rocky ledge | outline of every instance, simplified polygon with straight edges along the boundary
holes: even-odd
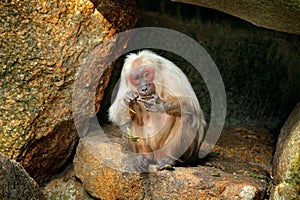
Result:
[[[192,166],[177,167],[171,171],[152,171],[148,173],[132,173],[128,172],[128,165],[131,165],[127,154],[122,151],[122,139],[116,136],[120,135],[120,131],[114,126],[105,126],[104,131],[106,137],[102,134],[92,132],[80,141],[74,161],[74,169],[75,175],[82,183],[85,190],[93,197],[103,199],[197,199],[263,199],[267,192],[268,178],[274,143],[270,137],[269,139],[267,133],[261,134],[263,130],[233,129],[225,130],[214,149],[199,165],[191,167]]]

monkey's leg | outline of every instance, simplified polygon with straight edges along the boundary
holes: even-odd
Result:
[[[157,156],[157,170],[164,170],[167,165],[171,165],[171,166],[175,165],[177,161],[180,162],[184,162],[189,160],[197,154],[198,150],[198,141],[197,128],[193,127],[191,122],[195,116],[185,114],[180,116],[182,117],[176,121],[173,128],[169,132],[169,137],[165,141],[164,147],[161,150],[161,154]],[[177,127],[180,126],[180,128]]]

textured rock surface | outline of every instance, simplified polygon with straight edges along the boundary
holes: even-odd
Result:
[[[72,115],[72,92],[75,73],[84,63],[89,52],[106,38],[116,33],[117,29],[121,30],[132,25],[135,20],[127,20],[131,17],[121,18],[129,21],[118,21],[118,25],[122,24],[122,28],[113,26],[94,6],[89,0],[48,1],[44,0],[40,1],[12,1],[5,1],[0,4],[1,13],[0,42],[1,49],[0,58],[1,65],[0,70],[0,110],[1,114],[0,123],[1,140],[0,145],[0,151],[9,157],[20,161],[27,171],[38,181],[42,181],[64,164],[70,155],[78,137],[75,128]],[[96,98],[90,98],[92,102],[96,101],[96,112],[107,83],[111,68],[106,71],[100,65],[98,71],[105,74],[99,82]],[[113,10],[108,6],[103,8],[107,14],[110,10],[118,14],[117,10]],[[85,77],[88,79],[96,75]],[[127,14],[123,11],[122,16]]]
[[[273,193],[273,199],[298,199],[300,192],[300,142],[300,104],[298,104],[293,111],[287,120],[284,126],[281,130],[278,140],[274,157],[273,166],[273,174],[275,186]]]
[[[117,0],[91,0],[97,9],[105,18],[117,32],[123,31],[134,27],[136,23],[137,19],[137,14],[135,6],[136,6],[136,2],[132,0],[125,0],[121,1]]]
[[[29,199],[42,200],[46,200],[37,184],[28,174],[20,164],[14,161],[9,159],[1,153],[0,154],[0,200],[16,200]]]
[[[112,126],[104,129],[111,141],[109,142],[99,135],[92,132],[85,138],[81,139],[74,161],[74,165],[75,175],[81,180],[86,191],[90,193],[93,197],[104,199],[235,199],[262,199],[266,190],[266,181],[262,179],[268,173],[262,169],[269,165],[270,159],[264,162],[260,160],[263,155],[252,155],[252,158],[245,159],[243,155],[236,154],[222,146],[223,144],[236,139],[236,143],[232,143],[232,149],[240,148],[247,142],[243,135],[250,135],[247,140],[254,143],[260,141],[262,145],[257,145],[252,149],[251,145],[243,147],[242,151],[246,152],[250,154],[255,151],[264,154],[265,150],[271,150],[271,144],[264,145],[262,138],[254,137],[258,132],[250,134],[245,130],[237,130],[235,134],[223,134],[227,137],[219,139],[221,142],[207,159],[204,160],[203,166],[193,167],[176,167],[175,171],[162,171],[158,172],[154,170],[149,173],[143,174],[125,172],[129,169],[130,161],[125,153],[121,152],[122,146],[122,139],[114,136],[121,133]],[[258,163],[265,166],[253,166]],[[266,159],[271,152],[266,152]],[[237,146],[238,141],[242,142]],[[251,159],[256,160],[251,163]],[[260,175],[260,179],[256,177]]]
[[[58,175],[52,178],[51,179],[43,189],[42,187],[42,191],[47,200],[92,200],[93,198],[88,194],[84,191],[82,184],[78,181],[76,181],[73,168],[70,164],[65,171]]]
[[[208,158],[208,162],[217,167],[229,173],[244,173],[253,172],[264,176],[270,173],[272,169],[272,162],[275,142],[273,138],[272,134],[265,130],[261,129],[253,130],[255,129],[236,128],[234,129],[229,129],[223,130],[222,134],[210,155],[213,155]]]
[[[110,39],[109,42],[97,43],[93,44],[92,48],[89,53],[85,61],[81,66],[77,73],[76,81],[73,92],[73,114],[78,132],[84,135],[88,128],[88,119],[93,116],[99,111],[101,102],[103,98],[104,92],[110,78],[112,71],[112,65],[110,65],[115,60],[111,59],[118,53],[122,51],[129,38],[122,38]],[[101,40],[110,38],[113,35],[117,33],[134,27],[137,21],[137,17],[134,0],[126,0],[121,3],[117,0],[106,0],[104,1],[92,0],[95,7],[104,17],[99,21],[102,25],[97,28],[103,28],[101,35]]]
[[[286,1],[278,0],[269,1],[261,0],[252,0],[246,1],[236,0],[232,0],[224,2],[220,2],[219,0],[172,0],[172,1],[185,3],[202,6],[215,9],[227,13],[245,20],[250,22],[256,25],[280,31],[297,34],[300,34],[300,24],[299,20],[300,12],[300,2],[297,0],[290,0]]]

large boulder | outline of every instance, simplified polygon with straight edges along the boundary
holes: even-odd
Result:
[[[54,173],[68,160],[78,139],[72,114],[72,98],[75,75],[80,66],[84,66],[88,54],[105,39],[126,28],[131,28],[135,22],[135,15],[127,14],[127,10],[123,8],[110,6],[109,1],[99,10],[95,9],[93,3],[88,0],[69,0],[65,1],[29,0],[19,1],[3,1],[0,5],[1,14],[0,41],[1,50],[0,59],[1,66],[0,71],[0,104],[1,116],[0,120],[1,132],[0,152],[2,152],[10,158],[20,161],[29,174],[39,182],[44,180]],[[103,92],[108,82],[112,68],[105,68],[99,65],[97,73],[86,77],[86,85],[92,77],[104,75],[99,81],[97,93],[89,100],[95,104],[95,111],[99,110]],[[124,7],[128,6],[128,12],[132,13],[133,1],[129,0],[123,3]],[[111,19],[101,13],[115,13]],[[82,117],[83,121],[95,113],[88,113]],[[105,51],[109,52],[109,46]]]
[[[273,192],[273,199],[288,199],[290,200],[299,198],[300,188],[299,181],[300,183],[300,102],[294,109],[288,118],[281,130],[278,140],[274,157],[273,166],[273,172],[274,182],[275,186]]]
[[[171,1],[186,3],[206,7],[215,9],[227,13],[245,20],[259,26],[289,33],[300,34],[300,24],[299,20],[300,12],[300,2],[297,0],[289,0],[285,1],[279,0],[268,1],[262,0],[250,0],[246,1],[236,0],[232,0],[224,2],[220,2],[219,0],[173,0]]]
[[[39,187],[36,182],[32,179],[20,164],[14,161],[9,159],[0,152],[0,186],[1,184],[0,191],[0,200],[18,200],[27,199],[42,200],[46,200]]]
[[[84,189],[94,197],[101,199],[236,199],[263,199],[267,187],[267,183],[264,179],[267,172],[261,169],[257,171],[258,166],[266,170],[270,163],[271,159],[270,155],[273,149],[271,148],[272,144],[263,142],[266,138],[261,136],[261,131],[232,130],[224,134],[225,137],[220,139],[221,143],[217,145],[213,152],[201,166],[186,167],[177,167],[172,171],[156,171],[154,166],[150,166],[150,173],[133,173],[130,167],[132,161],[127,151],[123,151],[126,145],[120,135],[121,131],[114,127],[107,126],[102,133],[98,130],[81,139],[74,160],[74,168],[76,177],[80,179],[83,185]],[[227,143],[231,143],[231,148],[226,149]],[[242,150],[238,153],[233,152],[238,148]],[[261,152],[259,156],[257,152]]]

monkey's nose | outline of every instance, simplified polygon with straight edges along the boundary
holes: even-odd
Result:
[[[141,88],[142,92],[146,92],[147,91],[147,87],[148,86],[145,85],[141,86]]]

